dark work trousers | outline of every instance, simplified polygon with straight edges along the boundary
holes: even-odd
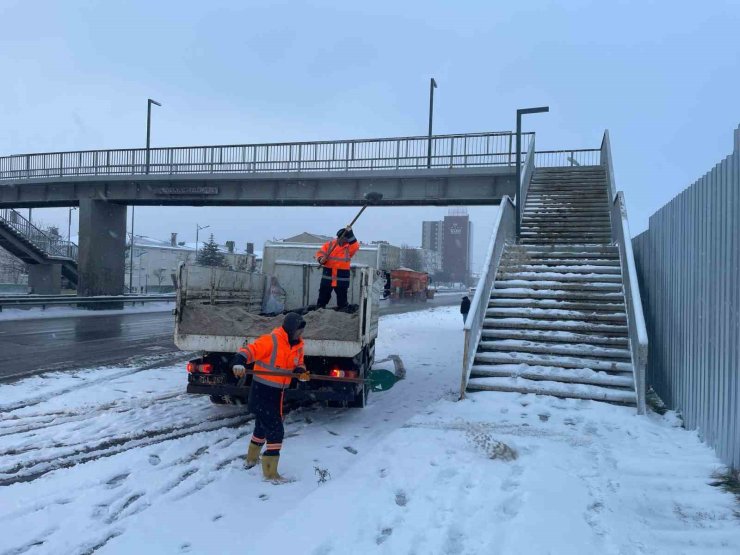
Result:
[[[259,446],[266,445],[265,455],[279,455],[284,436],[283,415],[283,402],[284,390],[278,387],[272,387],[259,382],[253,381],[250,390],[248,404],[249,411],[255,416],[255,426],[251,442]]]
[[[467,318],[468,314],[467,312],[466,312],[464,313],[462,313],[463,321],[464,324]]]
[[[340,308],[346,307],[348,303],[347,299],[348,295],[349,282],[338,281],[336,287],[331,287],[331,279],[322,279],[320,286],[317,305],[324,309],[331,299],[332,290],[336,291],[337,305]]]

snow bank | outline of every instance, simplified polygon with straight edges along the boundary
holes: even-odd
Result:
[[[153,302],[131,306],[127,304],[123,309],[117,310],[90,310],[72,307],[52,306],[46,308],[36,307],[25,309],[4,307],[0,315],[0,321],[38,319],[46,319],[73,316],[77,317],[84,316],[97,316],[114,315],[130,313],[139,313],[162,312],[172,311],[174,306],[174,298],[172,302]]]

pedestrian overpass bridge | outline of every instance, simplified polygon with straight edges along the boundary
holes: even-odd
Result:
[[[505,194],[513,195],[516,156],[514,134],[509,131],[471,134],[313,142],[83,151],[14,155],[0,158],[0,207],[42,207],[78,205],[82,200],[93,199],[128,205],[309,206],[349,206],[361,204],[365,192],[372,190],[383,194],[382,205],[455,205],[497,204]],[[523,134],[525,149],[533,134]]]
[[[362,204],[367,192],[383,193],[381,206],[458,205],[501,205],[487,257],[466,324],[461,394],[489,389],[538,393],[632,404],[645,411],[644,376],[647,340],[623,196],[616,191],[607,131],[600,148],[537,152],[533,134],[523,134],[524,162],[518,169],[515,134],[508,132],[298,143],[105,150],[16,155],[0,158],[0,208],[80,206],[79,277],[78,294],[87,296],[123,293],[127,205],[266,206],[350,206]]]

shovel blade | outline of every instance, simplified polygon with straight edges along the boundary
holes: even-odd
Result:
[[[399,380],[393,372],[383,369],[379,369],[375,370],[371,370],[365,378],[370,380],[371,391],[376,392],[386,391],[393,387],[398,380]]]

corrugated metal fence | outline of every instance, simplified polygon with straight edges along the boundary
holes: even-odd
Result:
[[[681,412],[687,428],[699,430],[701,438],[715,448],[722,461],[736,469],[740,469],[740,126],[735,132],[734,152],[695,183],[650,217],[649,230],[632,239],[650,341],[647,375],[648,382],[668,406]]]

